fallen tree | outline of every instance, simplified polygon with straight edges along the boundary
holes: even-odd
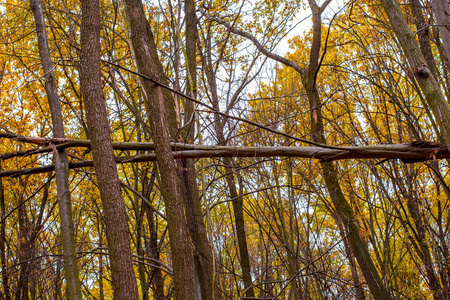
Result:
[[[174,159],[199,158],[242,157],[291,157],[317,159],[323,161],[331,161],[351,159],[384,159],[399,159],[406,163],[411,163],[437,159],[450,158],[450,154],[448,146],[444,144],[426,141],[415,141],[410,143],[344,147],[334,146],[320,146],[290,147],[286,146],[264,147],[242,147],[186,144],[180,143],[171,143]],[[90,149],[90,140],[58,139],[31,137],[25,137],[10,133],[0,133],[0,138],[6,138],[21,142],[34,144],[39,147],[27,150],[0,154],[0,161],[15,157],[32,155],[51,152],[53,146],[58,149],[80,147]],[[49,172],[54,170],[54,165],[45,165],[45,166],[5,171],[0,172],[0,177],[15,177],[28,174],[36,174]],[[154,151],[155,143],[139,142],[113,142],[114,150]],[[116,163],[120,164],[129,163],[157,161],[154,153],[116,157]],[[69,163],[69,168],[73,169],[93,166],[93,160],[84,160]]]

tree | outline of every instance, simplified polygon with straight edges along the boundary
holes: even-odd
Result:
[[[150,42],[147,34],[148,30],[141,1],[125,1],[127,14],[130,24],[131,41],[136,55],[137,70],[147,78],[141,78],[146,105],[151,115],[149,120],[153,138],[155,142],[155,151],[161,176],[161,188],[166,208],[174,272],[175,299],[195,299],[194,288],[194,274],[191,262],[191,252],[183,206],[179,204],[183,202],[180,180],[178,176],[175,162],[172,155],[170,143],[170,135],[168,125],[168,114],[164,100],[162,88],[154,82],[162,82],[150,52]]]
[[[111,142],[109,126],[105,101],[101,87],[100,60],[100,12],[99,1],[82,1],[81,43],[82,47],[81,60],[81,80],[82,92],[85,105],[89,134],[92,140],[91,150],[92,149],[97,179],[102,201],[111,268],[112,282],[115,299],[139,299],[138,291],[132,263],[128,221],[118,175],[114,158],[114,153]]]
[[[86,13],[93,3],[83,2],[82,15],[76,1],[44,2],[48,51],[53,65],[39,75],[42,62],[29,6],[8,0],[0,15],[0,91],[2,112],[0,116],[1,203],[0,238],[2,282],[0,297],[61,298],[66,285],[61,273],[62,265],[57,195],[52,175],[60,172],[50,157],[56,153],[66,152],[82,296],[100,299],[119,297],[211,299],[263,298],[280,299],[385,299],[447,299],[450,288],[448,256],[450,187],[446,184],[450,154],[447,141],[448,56],[446,52],[445,1],[412,0],[400,6],[394,1],[317,2],[275,1],[213,3],[164,1],[156,2],[126,1],[95,3],[94,14]],[[67,138],[52,136],[52,120],[45,83],[52,70]],[[94,29],[92,42],[87,42],[87,29]],[[128,272],[121,272],[117,265],[126,266]],[[310,29],[295,27],[298,21]],[[95,27],[85,25],[91,19]]]
[[[68,159],[66,150],[62,149],[60,152],[55,148],[54,154],[57,189],[61,220],[61,236],[63,244],[64,270],[67,283],[68,299],[81,299],[81,289],[78,274],[78,269],[75,248],[74,226],[73,222],[71,202],[69,186],[69,178]],[[39,46],[39,51],[42,62],[45,80],[45,85],[50,108],[52,116],[53,129],[55,138],[65,138],[64,129],[59,97],[57,93],[56,84],[46,34],[42,2],[32,0],[31,5],[35,20]]]

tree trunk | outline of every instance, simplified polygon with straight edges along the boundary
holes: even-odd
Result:
[[[212,250],[209,243],[203,217],[201,204],[196,177],[195,162],[191,159],[183,159],[179,167],[181,171],[181,177],[184,184],[184,194],[189,230],[195,246],[194,257],[195,269],[198,276],[202,299],[218,299],[219,295],[214,280]],[[197,28],[197,19],[195,11],[195,4],[193,0],[185,0],[186,36],[186,51],[188,72],[187,93],[189,97],[197,98],[197,79],[196,72],[197,64],[196,60]],[[195,125],[196,117],[194,111],[194,103],[186,99],[184,107],[185,116],[182,136],[185,142],[189,144],[193,144],[195,137]]]
[[[137,197],[135,194],[134,199],[136,203],[135,205],[136,213],[136,241],[137,253],[139,257],[138,273],[139,275],[139,284],[141,292],[142,300],[149,300],[148,289],[148,283],[146,279],[146,275],[144,261],[144,248],[142,243],[143,237],[143,206],[144,204],[140,205]],[[137,183],[137,178],[135,178],[135,182]],[[135,184],[135,188],[137,187]]]
[[[7,270],[6,247],[6,223],[4,220],[6,216],[4,193],[3,181],[4,180],[0,179],[0,220],[4,221],[0,223],[0,258],[1,262],[2,278],[3,296],[5,300],[11,300],[8,269]],[[0,168],[1,171],[1,165]]]
[[[153,82],[141,78],[144,95],[150,118],[150,126],[155,144],[155,151],[161,177],[161,189],[166,208],[167,221],[168,225],[174,274],[175,299],[195,299],[194,282],[194,275],[191,250],[186,220],[182,203],[183,199],[180,179],[177,172],[177,168],[171,150],[169,129],[167,125],[168,119],[162,88]],[[135,53],[138,72],[159,82],[161,80],[152,57],[149,40],[147,35],[148,30],[141,0],[125,0],[126,12],[129,22],[132,43]]]
[[[183,186],[183,193],[186,216],[189,221],[188,228],[191,236],[195,251],[194,255],[195,271],[198,274],[201,293],[204,299],[209,299],[218,298],[218,291],[214,283],[213,264],[211,249],[206,232],[196,178],[195,164],[193,159],[184,159],[178,162],[178,170]],[[185,116],[183,130],[180,136],[174,103],[174,99],[170,91],[164,89],[162,93],[168,121],[167,124],[171,138],[179,142],[186,143],[193,143],[195,134],[195,125],[194,104],[186,99],[184,108]],[[186,51],[188,70],[188,75],[187,94],[196,99],[197,90],[196,63],[197,19],[195,13],[195,3],[191,0],[185,1],[186,27]],[[150,49],[150,53],[154,63],[155,69],[159,77],[161,83],[168,85],[168,81],[161,63],[157,54],[157,50],[152,31],[148,23],[147,28]]]
[[[426,230],[420,215],[419,205],[417,200],[414,195],[410,194],[407,202],[407,206],[416,227],[417,234],[416,238],[420,248],[420,252],[418,253],[421,259],[424,266],[426,272],[426,276],[428,280],[428,285],[433,292],[433,296],[435,300],[439,300],[444,299],[442,293],[442,288],[439,283],[439,281],[435,273],[431,256],[426,239]]]
[[[56,264],[56,272],[54,280],[54,286],[53,295],[53,299],[58,300],[62,300],[62,290],[61,285],[62,281],[61,276],[61,269],[63,268],[63,264],[59,258],[58,257]]]
[[[351,274],[355,289],[355,299],[358,300],[366,300],[364,292],[364,290],[360,281],[355,260],[354,255],[351,248],[350,247],[347,239],[344,240],[345,253],[349,262]],[[339,229],[340,234],[343,239],[345,238],[346,233],[343,227],[341,220],[339,220],[337,216],[334,216],[335,221]]]
[[[99,188],[102,201],[111,270],[114,299],[122,300],[129,299],[138,300],[138,290],[132,262],[128,221],[116,166],[110,136],[110,131],[105,100],[102,90],[101,79],[100,52],[100,24],[99,1],[82,0],[82,10],[81,33],[81,86],[85,107],[89,132],[91,138],[93,159]]]
[[[105,299],[104,286],[103,281],[104,275],[103,277],[104,270],[103,259],[103,255],[99,253],[98,257],[99,263],[99,274],[98,278],[99,294],[100,300],[104,300]],[[103,239],[102,224],[99,219],[97,226],[97,230],[99,238],[99,247],[103,247]]]
[[[232,202],[236,232],[238,243],[238,247],[239,257],[244,285],[245,295],[248,297],[255,297],[255,293],[252,284],[250,260],[248,252],[248,247],[247,243],[243,207],[243,197],[238,193],[234,174],[235,174],[234,164],[232,159],[226,156],[223,160],[226,174],[225,177]],[[219,144],[226,144],[226,142],[223,133],[223,127],[219,125],[220,122],[216,113],[214,116],[216,125],[215,128],[219,140]],[[214,108],[218,109],[218,105]]]
[[[61,235],[66,283],[68,295],[68,299],[73,300],[81,299],[81,287],[78,275],[78,268],[77,264],[74,231],[69,183],[69,174],[67,150],[61,149],[60,151],[54,150],[55,173],[57,188],[57,196],[60,213],[60,221]],[[31,0],[31,6],[35,20],[39,51],[44,73],[46,91],[52,118],[53,130],[53,134],[55,138],[63,138],[65,137],[59,97],[57,93],[56,83],[49,51],[42,4],[41,0]]]
[[[245,228],[245,223],[243,209],[243,198],[238,194],[234,175],[234,166],[233,159],[227,157],[223,159],[226,175],[225,177],[232,202],[236,232],[238,243],[239,261],[241,266],[242,276],[244,284],[244,290],[248,291],[244,294],[248,297],[255,297],[254,290],[252,284],[251,272]],[[211,60],[211,52],[209,51],[202,59],[207,79],[211,94],[214,109],[220,112],[216,81],[214,71]],[[228,145],[224,135],[224,125],[226,121],[217,114],[214,114],[214,127],[219,145]],[[207,47],[211,49],[210,35],[207,36]]]
[[[338,179],[338,172],[332,162],[321,162],[322,172],[328,192],[338,215],[347,231],[346,233],[349,244],[356,258],[372,294],[376,300],[385,300],[392,299],[388,290],[384,285],[371,258],[369,250],[366,242],[363,238],[357,221],[352,208],[346,199],[341,189]],[[321,45],[321,14],[325,7],[318,7],[314,0],[309,0],[313,16],[313,38],[310,55],[310,60],[307,72],[303,73],[303,84],[310,104],[311,120],[311,137],[313,141],[320,143],[326,144],[326,140],[324,130],[321,111],[322,106],[319,94],[316,88],[316,79],[317,73],[320,67],[319,62],[319,57]]]
[[[224,158],[224,162],[226,175],[226,179],[230,195],[232,202],[236,232],[237,237],[240,262],[244,284],[244,290],[247,290],[245,295],[250,298],[255,297],[255,293],[253,287],[253,281],[251,277],[251,272],[250,259],[248,251],[248,246],[246,236],[245,224],[243,208],[243,197],[238,193],[234,176],[235,172],[233,162],[231,158]]]
[[[145,206],[148,225],[150,233],[150,237],[149,242],[147,247],[150,257],[154,259],[159,260],[158,239],[156,225],[154,220],[155,216],[148,206],[148,205],[144,204]],[[157,300],[161,300],[165,299],[164,288],[164,283],[161,271],[159,268],[153,268],[153,273],[151,277],[154,287],[154,291],[153,298]]]
[[[447,56],[450,60],[450,16],[449,5],[448,0],[432,0],[432,4],[434,15],[435,15],[440,34],[444,47]]]
[[[420,0],[410,0],[410,5],[411,11],[414,17],[413,18],[419,40],[420,47],[421,51],[425,58],[431,72],[436,80],[437,76],[436,67],[436,63],[434,59],[430,43],[429,32],[428,26],[426,22],[422,12]]]
[[[26,209],[25,205],[20,205],[23,201],[23,191],[19,194],[18,203],[19,206],[18,211],[19,239],[18,252],[18,258],[20,270],[18,278],[15,296],[15,300],[28,300],[28,282],[30,271],[30,259],[29,240],[28,233],[31,232],[27,225],[28,222],[26,213]],[[27,184],[23,180],[19,179],[19,185],[23,187]]]
[[[400,44],[411,67],[417,75],[416,76],[417,81],[424,94],[425,98],[433,113],[434,117],[440,128],[441,134],[449,146],[450,142],[450,109],[436,80],[431,76],[427,76],[427,72],[425,72],[418,74],[419,68],[424,68],[423,64],[426,62],[420,50],[414,35],[411,30],[403,14],[398,1],[394,0],[381,0],[382,4],[392,26],[392,28]]]
[[[412,235],[416,240],[419,246],[417,250],[419,256],[422,261],[428,281],[428,285],[433,293],[434,300],[439,300],[443,299],[442,288],[436,275],[434,270],[432,258],[426,238],[426,222],[423,218],[417,197],[413,187],[415,179],[415,174],[413,174],[408,170],[404,170],[407,172],[406,179],[409,190],[406,190],[405,186],[401,186],[399,187],[407,201],[407,206],[412,220],[415,226],[415,230]]]

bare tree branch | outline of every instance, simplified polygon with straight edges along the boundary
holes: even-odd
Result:
[[[304,69],[299,66],[296,62],[289,60],[281,56],[276,54],[269,51],[262,45],[259,42],[254,36],[246,32],[239,30],[235,28],[227,22],[215,17],[205,14],[205,17],[209,20],[213,21],[225,26],[227,30],[238,35],[250,40],[257,48],[259,51],[268,57],[285,65],[293,68],[302,75],[304,73]]]
[[[400,159],[406,163],[420,162],[435,159],[450,158],[450,154],[447,145],[430,142],[413,142],[409,144],[396,144],[369,146],[346,147],[344,150],[318,147],[248,147],[183,145],[185,148],[190,150],[173,151],[173,159],[200,158],[241,157],[289,157],[318,159],[324,161],[330,161],[350,159]],[[54,171],[54,165],[48,165],[46,166],[24,169],[6,171],[0,172],[0,178],[5,177],[15,177],[30,174],[36,174]],[[131,156],[116,157],[116,163],[120,164],[129,163],[157,161],[154,153]],[[69,164],[69,168],[73,169],[93,166],[93,162],[89,160],[84,161],[74,162]],[[128,150],[142,150],[138,148],[134,149],[129,149],[131,143],[127,143]]]

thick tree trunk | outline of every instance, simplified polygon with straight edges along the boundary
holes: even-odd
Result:
[[[82,50],[81,61],[81,85],[90,137],[92,142],[92,152],[97,179],[102,201],[112,278],[112,285],[114,292],[114,299],[122,300],[129,299],[138,300],[138,290],[132,262],[128,221],[114,157],[114,153],[111,142],[105,99],[102,92],[101,79],[100,52],[100,25],[99,0],[82,0],[81,45]]]
[[[65,275],[68,295],[68,299],[72,300],[81,299],[81,287],[78,275],[74,230],[69,183],[69,172],[67,151],[64,149],[54,151],[55,169],[55,173],[57,188],[57,196],[60,213],[60,223]],[[53,131],[54,138],[65,138],[63,121],[59,98],[57,92],[56,83],[49,51],[42,4],[42,0],[31,0],[31,6],[35,20],[39,51],[44,73],[45,81],[45,87],[52,117]]]
[[[182,159],[177,166],[182,185],[186,216],[189,221],[188,227],[196,253],[194,255],[195,271],[199,278],[200,289],[203,298],[208,299],[217,298],[218,291],[213,286],[213,266],[211,249],[207,238],[196,180],[196,176],[194,160]],[[193,116],[194,110],[194,106],[191,101],[187,101],[184,108],[185,114],[185,127],[180,136],[174,103],[174,99],[170,91],[163,89],[162,92],[167,120],[167,125],[172,139],[183,143],[192,143],[194,139],[195,119]],[[196,63],[195,59],[196,53],[196,23],[195,6],[193,2],[186,1],[185,5],[186,19],[186,52],[189,70],[188,75],[188,95],[192,97],[196,96]],[[156,46],[151,28],[147,21],[147,32],[150,51],[159,82],[168,86],[168,82],[163,67],[159,59]],[[146,105],[147,110],[150,114],[151,108]]]
[[[194,284],[194,275],[191,250],[186,220],[182,203],[183,199],[180,179],[177,172],[177,168],[171,150],[169,129],[167,125],[168,117],[162,88],[151,81],[142,79],[143,91],[150,119],[150,126],[155,144],[155,151],[161,177],[161,190],[166,207],[166,211],[174,273],[175,299],[195,299]],[[161,78],[158,73],[156,65],[152,58],[148,36],[147,24],[141,0],[125,0],[126,10],[130,28],[132,44],[135,52],[137,68],[140,73],[160,82]]]
[[[419,72],[426,62],[418,45],[414,35],[411,30],[397,0],[381,0],[382,4],[392,26],[392,28],[399,42],[411,67],[415,71],[417,81],[424,94],[426,100],[433,113],[434,117],[440,128],[443,137],[448,145],[450,144],[450,109],[445,98],[444,97],[440,88],[433,76],[428,76],[426,71],[424,72]]]
[[[214,283],[212,255],[206,232],[196,178],[195,164],[194,160],[184,159],[178,162],[178,170],[183,186],[183,193],[186,216],[189,221],[188,227],[195,250],[194,256],[195,270],[199,278],[199,283],[202,296],[205,299],[209,299],[218,298],[218,291]],[[187,94],[195,99],[197,91],[196,64],[197,19],[195,13],[195,5],[193,0],[185,2],[186,26],[186,51],[188,70],[188,87]],[[193,143],[195,130],[194,104],[190,101],[186,100],[184,108],[185,116],[184,130],[180,133],[178,130],[178,126],[174,104],[174,99],[170,91],[164,90],[162,92],[168,121],[167,124],[172,139],[184,143]],[[164,72],[163,67],[158,57],[157,50],[152,31],[147,23],[147,29],[150,48],[150,53],[158,76],[161,83],[168,85],[168,81]]]

